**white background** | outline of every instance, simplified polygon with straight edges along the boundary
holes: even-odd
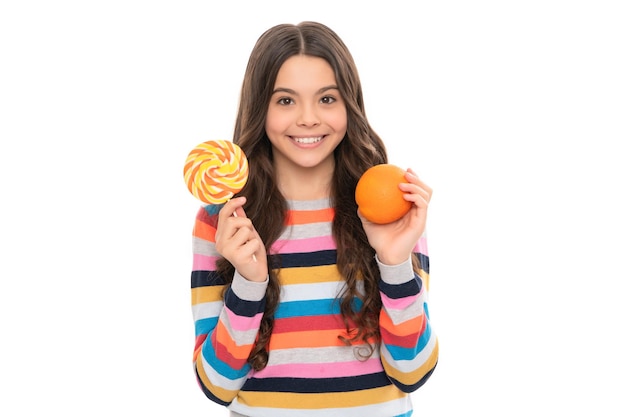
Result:
[[[626,105],[625,18],[618,1],[444,1],[412,3],[403,1],[232,1],[26,1],[4,1],[0,7],[0,191],[0,303],[2,342],[0,346],[1,414],[7,416],[228,415],[197,389],[191,366],[193,327],[190,306],[191,228],[199,203],[187,192],[181,172],[187,154],[198,142],[231,137],[241,80],[250,50],[260,34],[274,24],[318,20],[334,28],[350,47],[360,71],[369,119],[388,145],[391,163],[412,167],[435,188],[428,225],[431,260],[431,319],[441,341],[440,364],[430,381],[414,395],[417,416],[479,415],[483,416],[624,415],[624,270],[624,150]]]

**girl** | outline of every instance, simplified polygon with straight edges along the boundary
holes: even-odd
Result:
[[[387,162],[386,148],[366,119],[360,80],[351,55],[341,39],[330,28],[311,21],[296,25],[282,24],[269,29],[258,40],[250,56],[242,87],[233,140],[249,158],[249,180],[240,194],[218,209],[212,205],[199,209],[193,233],[192,301],[196,335],[194,362],[197,380],[206,397],[229,408],[231,416],[270,417],[311,416],[371,417],[412,415],[411,394],[429,379],[438,361],[438,341],[430,325],[426,303],[429,266],[424,232],[431,189],[409,169],[400,188],[413,207],[402,219],[387,225],[372,224],[359,215],[354,196],[357,181],[367,168]]]

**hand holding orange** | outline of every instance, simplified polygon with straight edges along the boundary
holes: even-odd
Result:
[[[382,224],[390,223],[399,219],[403,216],[410,210],[412,203],[404,199],[403,192],[399,189],[398,184],[403,182],[407,182],[405,178],[405,170],[397,166],[390,164],[380,164],[372,167],[365,171],[358,182],[355,191],[355,199],[361,213],[366,219],[373,223]]]

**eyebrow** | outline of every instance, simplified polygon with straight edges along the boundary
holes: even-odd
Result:
[[[279,92],[282,92],[294,95],[298,95],[296,91],[289,88],[279,87],[273,90],[272,95]],[[330,90],[334,89],[338,90],[338,86],[336,85],[331,85],[320,88],[316,93],[317,94],[322,94],[327,91]]]

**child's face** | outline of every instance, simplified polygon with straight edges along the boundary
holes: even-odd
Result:
[[[317,168],[324,165],[334,167],[333,152],[345,135],[347,128],[347,113],[345,104],[339,92],[333,70],[324,59],[301,55],[297,55],[287,59],[278,72],[268,110],[265,126],[266,132],[272,144],[275,163],[284,166],[294,165],[305,168]]]

